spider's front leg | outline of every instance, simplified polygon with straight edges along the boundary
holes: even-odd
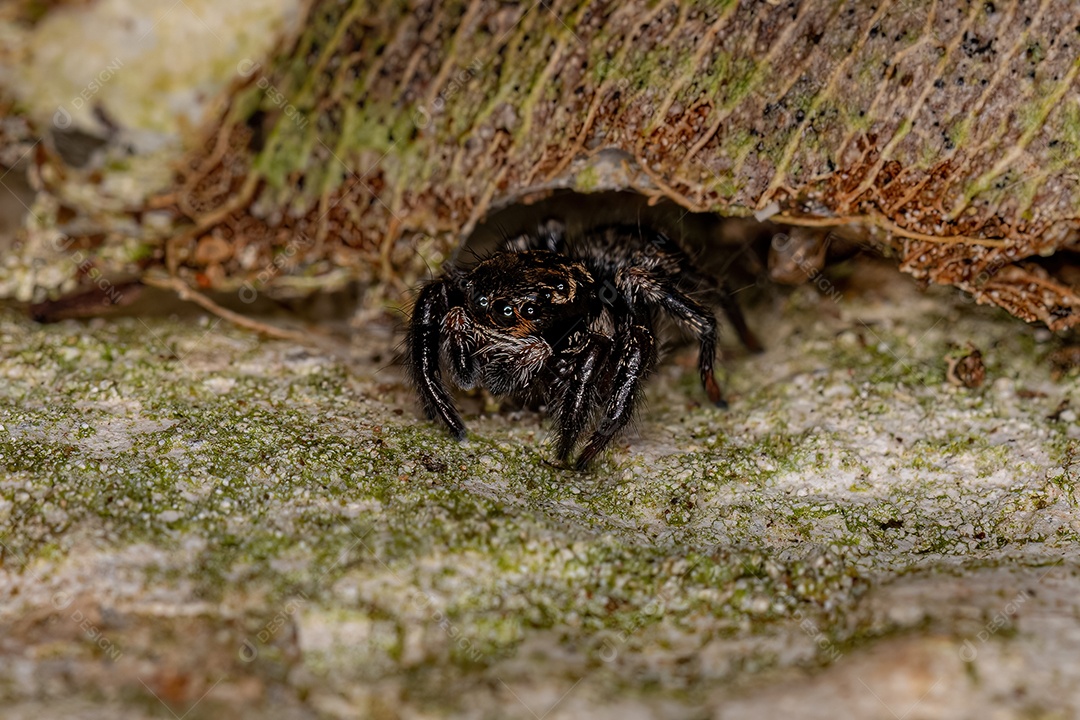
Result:
[[[616,335],[614,349],[607,366],[612,375],[610,384],[611,394],[603,416],[577,461],[576,468],[582,470],[610,443],[612,439],[630,420],[642,391],[642,382],[654,366],[656,358],[654,338],[649,329],[641,325],[631,325]]]
[[[611,341],[602,335],[593,332],[588,337],[583,348],[571,356],[564,356],[558,361],[567,363],[567,367],[559,381],[555,395],[551,400],[552,412],[558,427],[557,459],[564,463],[572,452],[587,424],[598,394],[597,383],[610,354]]]
[[[418,296],[410,323],[407,340],[409,355],[408,364],[411,378],[419,393],[424,411],[428,418],[442,420],[458,440],[466,439],[466,429],[443,381],[440,366],[441,325],[449,310],[449,280],[442,279],[425,285]]]

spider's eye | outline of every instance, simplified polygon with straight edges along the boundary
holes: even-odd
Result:
[[[537,310],[536,304],[531,303],[527,303],[523,308],[524,314],[528,317],[535,317]]]
[[[477,304],[482,308],[487,308],[489,304],[489,299],[485,296],[480,296],[477,301]]]
[[[508,304],[503,306],[502,313],[505,317],[509,317],[513,316],[513,307]]]
[[[559,291],[563,291],[565,288],[565,284],[560,282],[556,285],[556,289]]]

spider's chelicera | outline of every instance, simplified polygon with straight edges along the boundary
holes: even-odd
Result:
[[[576,467],[583,470],[629,421],[642,394],[643,383],[657,362],[656,321],[665,314],[694,335],[700,343],[699,370],[704,388],[712,403],[726,405],[713,371],[718,326],[712,310],[691,296],[710,296],[723,310],[749,349],[761,348],[727,289],[703,276],[676,244],[655,229],[616,225],[601,227],[576,240],[566,237],[561,223],[551,220],[532,233],[508,240],[501,249],[468,270],[451,266],[420,290],[408,329],[407,366],[428,418],[441,420],[459,440],[466,437],[466,428],[446,386],[444,371],[458,388],[484,387],[497,396],[508,394],[546,404],[555,422],[558,460],[566,462],[587,430],[592,432],[577,458]]]

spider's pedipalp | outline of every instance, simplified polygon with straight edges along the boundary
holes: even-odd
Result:
[[[484,385],[495,395],[511,393],[528,387],[543,369],[552,355],[551,345],[541,338],[532,337],[520,338],[503,336],[492,340],[482,353],[485,364],[483,375]]]
[[[442,324],[442,334],[440,353],[441,360],[450,370],[453,382],[463,389],[473,389],[480,378],[480,372],[477,362],[477,354],[483,343],[483,338],[481,333],[462,307],[453,307],[445,315]]]

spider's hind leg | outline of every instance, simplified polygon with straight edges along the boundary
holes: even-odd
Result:
[[[506,240],[502,248],[507,251],[520,252],[535,250],[545,250],[558,253],[562,252],[565,239],[565,226],[561,220],[550,218],[539,224],[535,233],[524,233]]]
[[[674,288],[666,288],[660,295],[658,300],[661,307],[676,318],[681,323],[691,329],[699,340],[699,372],[702,384],[711,402],[722,408],[727,408],[727,403],[716,379],[714,366],[717,350],[717,322],[714,314],[706,308]]]
[[[733,296],[734,292],[726,281],[707,276],[693,270],[687,271],[683,270],[682,275],[691,286],[701,288],[714,303],[720,306],[724,314],[735,330],[742,344],[752,353],[760,353],[765,349],[753,331],[749,328],[740,306]]]
[[[711,402],[719,407],[726,408],[727,404],[716,378],[714,367],[716,355],[718,327],[715,314],[676,288],[672,282],[658,280],[639,272],[620,278],[618,282],[630,298],[639,298],[649,305],[658,306],[675,318],[678,322],[691,330],[699,340],[699,371],[702,384]]]
[[[732,295],[726,283],[721,283],[715,290],[719,304],[725,315],[735,329],[743,345],[752,353],[758,353],[763,352],[764,348],[760,341],[747,324],[741,308]]]

